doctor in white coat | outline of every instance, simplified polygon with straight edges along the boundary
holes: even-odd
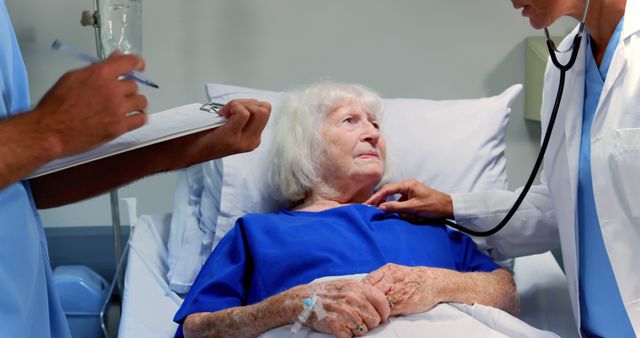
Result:
[[[563,260],[574,314],[579,330],[584,337],[640,337],[640,0],[591,0],[586,21],[586,31],[575,66],[567,72],[564,92],[557,120],[545,157],[541,184],[532,187],[519,210],[507,226],[488,239],[494,258],[501,259],[543,252],[561,245]],[[385,186],[368,201],[389,212],[402,212],[430,218],[455,218],[457,223],[477,231],[487,230],[499,223],[513,204],[520,191],[491,191],[471,193],[446,194],[430,188],[417,181],[404,181]],[[532,26],[537,29],[548,26],[564,14],[580,20],[585,8],[585,0],[512,0],[514,7],[522,10],[522,15],[528,17]],[[546,72],[541,114],[543,134],[546,130],[553,106],[559,80],[559,71],[549,61]],[[578,31],[577,27],[559,46],[558,50],[567,50]],[[400,202],[385,202],[386,196],[402,194]],[[559,54],[559,60],[565,65],[571,53]]]

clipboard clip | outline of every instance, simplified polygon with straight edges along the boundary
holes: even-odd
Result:
[[[211,113],[218,113],[221,108],[225,106],[225,104],[213,102],[210,102],[205,104],[200,107],[200,110],[205,111]]]

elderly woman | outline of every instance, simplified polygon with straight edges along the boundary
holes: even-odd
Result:
[[[283,196],[292,202],[293,208],[273,213],[246,215],[240,219],[207,260],[174,320],[182,324],[176,336],[197,337],[254,337],[273,328],[294,323],[303,306],[303,300],[317,291],[327,315],[322,320],[313,315],[305,324],[319,331],[342,337],[362,336],[394,315],[424,312],[441,302],[478,303],[517,313],[518,309],[515,285],[511,275],[477,250],[469,237],[442,226],[418,226],[400,219],[397,214],[387,214],[374,207],[362,204],[370,197],[385,174],[385,145],[380,132],[380,120],[383,108],[381,99],[371,91],[355,84],[322,83],[291,94],[285,99],[277,128],[272,175]],[[363,280],[341,279],[310,284],[314,278],[369,273]]]

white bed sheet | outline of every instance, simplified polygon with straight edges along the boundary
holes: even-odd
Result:
[[[123,338],[172,337],[178,326],[171,320],[182,300],[169,289],[166,275],[168,270],[166,246],[171,218],[170,214],[141,216],[134,228],[130,246],[123,298],[121,319],[118,336]],[[516,259],[514,270],[516,283],[521,296],[521,313],[519,318],[535,328],[552,331],[562,337],[578,337],[571,310],[565,277],[551,254],[546,253]],[[443,307],[439,311],[449,312],[451,308]],[[404,325],[403,321],[396,321],[400,325]],[[446,331],[450,337],[454,332]]]

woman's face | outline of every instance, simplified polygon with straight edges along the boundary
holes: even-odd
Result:
[[[540,29],[549,26],[562,16],[567,15],[578,17],[582,15],[582,10],[584,6],[584,1],[576,0],[511,0],[511,1],[515,9],[522,9],[522,15],[529,18],[531,26],[535,29]]]
[[[380,133],[377,117],[373,115],[365,105],[354,99],[346,99],[328,114],[320,130],[322,138],[324,153],[324,160],[320,163],[321,179],[326,182],[336,180],[349,180],[353,182],[371,184],[371,189],[383,176],[386,152],[385,145]]]

